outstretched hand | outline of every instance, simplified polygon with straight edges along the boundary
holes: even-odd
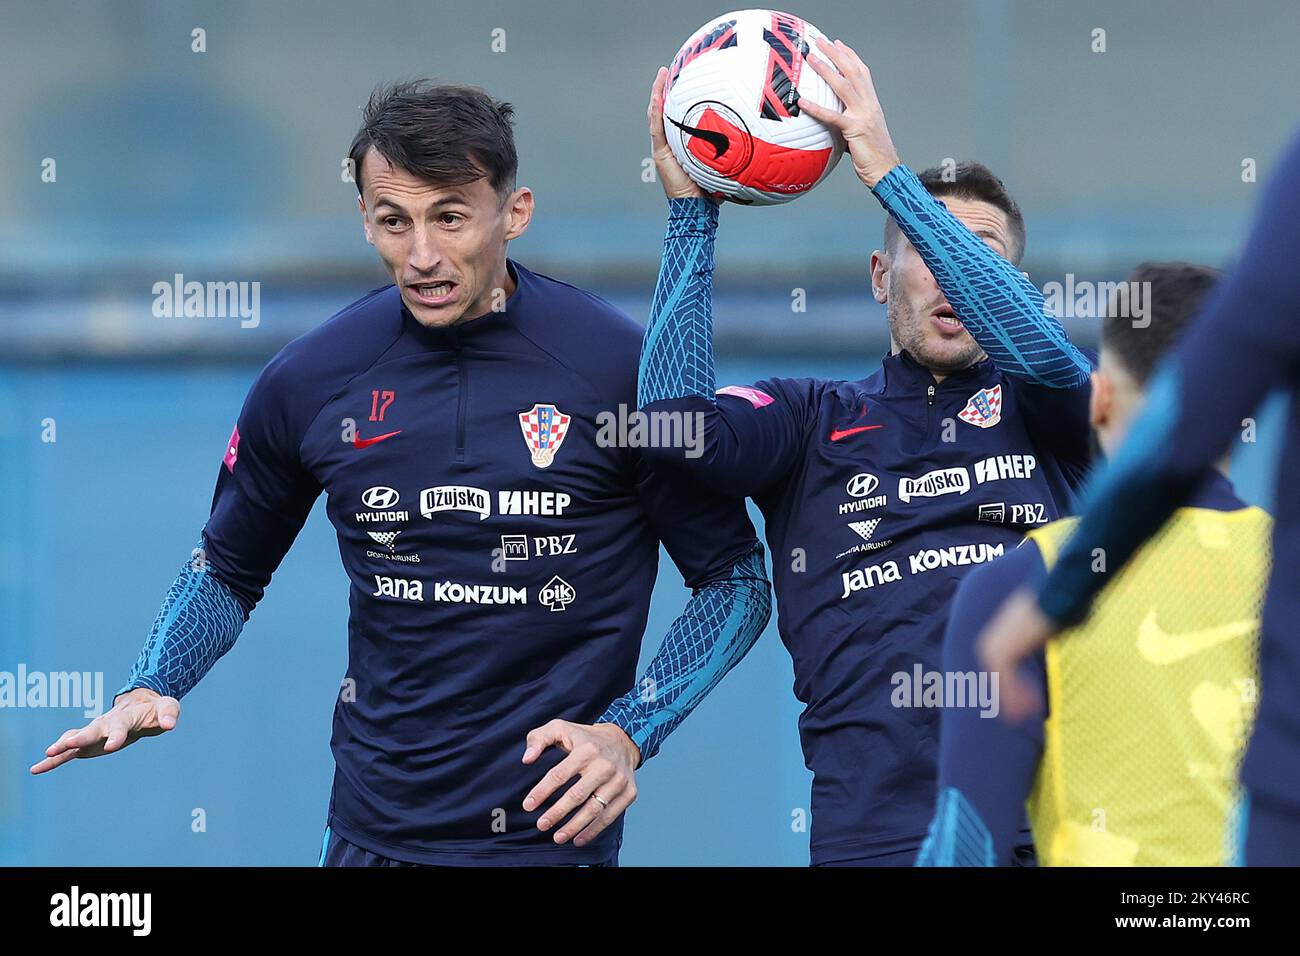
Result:
[[[73,759],[91,758],[117,752],[144,737],[155,736],[174,729],[179,719],[180,705],[176,698],[162,696],[147,688],[137,688],[118,697],[113,708],[82,728],[69,730],[47,748],[45,758],[29,768],[32,774],[41,774],[54,769]]]

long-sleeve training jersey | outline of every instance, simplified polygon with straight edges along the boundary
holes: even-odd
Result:
[[[648,756],[753,643],[766,622],[770,604],[760,545],[743,507],[684,476],[658,475],[608,422],[633,406],[640,327],[599,298],[509,262],[517,287],[503,309],[438,331],[417,323],[393,286],[372,293],[284,348],[263,371],[249,394],[226,452],[197,560],[178,577],[128,684],[180,697],[229,648],[322,491],[350,582],[349,665],[334,713],[332,748],[336,763],[328,825],[351,843],[395,860],[436,863],[595,863],[609,859],[621,844],[621,819],[585,847],[557,846],[521,806],[525,794],[566,754],[552,747],[533,765],[520,763],[527,732],[553,718],[619,724]],[[694,593],[642,680],[634,684],[636,664],[662,541]]]
[[[905,167],[896,167],[874,191],[925,261],[958,316],[990,357],[939,382],[906,352],[885,356],[881,370],[859,381],[776,379],[715,391],[711,335],[711,288],[717,208],[707,200],[672,200],[664,254],[642,355],[639,400],[646,411],[698,414],[705,438],[698,458],[665,448],[652,450],[657,462],[683,467],[720,490],[753,497],[765,516],[777,595],[779,631],[793,658],[796,696],[805,704],[799,726],[807,766],[813,771],[811,856],[814,864],[899,854],[920,848],[933,808],[938,714],[908,688],[937,666],[948,600],[965,570],[1013,548],[1027,529],[1066,513],[1090,457],[1087,411],[1089,360],[1071,345],[1059,323],[1044,313],[1042,296],[1022,274],[952,216]]]
[[[1300,813],[1300,665],[1300,642],[1295,635],[1300,613],[1300,496],[1290,491],[1288,480],[1300,470],[1300,325],[1300,137],[1290,144],[1262,199],[1254,226],[1238,262],[1207,302],[1174,351],[1151,378],[1144,412],[1134,423],[1126,441],[1086,496],[1081,524],[1040,591],[1040,605],[1050,618],[1067,625],[1084,616],[1092,599],[1142,542],[1157,530],[1194,489],[1198,476],[1236,440],[1253,440],[1253,429],[1246,419],[1273,388],[1289,389],[1289,414],[1278,471],[1273,548],[1273,564],[1261,631],[1261,699],[1254,733],[1242,771],[1247,786]],[[1094,573],[1092,557],[1098,547],[1107,557],[1105,573]]]

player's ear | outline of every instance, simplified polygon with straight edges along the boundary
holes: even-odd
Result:
[[[1089,406],[1090,423],[1093,429],[1100,431],[1109,423],[1112,413],[1114,397],[1114,385],[1109,375],[1100,370],[1094,370],[1091,374],[1091,390]]]
[[[363,229],[367,242],[373,246],[374,244],[371,228],[366,209],[364,198],[359,195],[358,200],[359,210],[361,214],[363,223]]]
[[[531,220],[535,206],[534,196],[528,187],[520,187],[509,196],[506,201],[508,219],[506,237],[507,241],[515,239],[525,231]]]
[[[883,304],[887,302],[889,289],[889,254],[881,250],[874,250],[871,257],[871,274],[872,294],[877,302]]]

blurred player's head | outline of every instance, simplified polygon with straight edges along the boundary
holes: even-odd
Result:
[[[514,286],[506,268],[506,244],[524,232],[533,212],[533,196],[528,188],[516,188],[517,157],[512,128],[513,107],[474,87],[417,81],[376,89],[365,108],[363,123],[349,150],[367,241],[374,245],[413,316],[427,327],[445,327],[501,308]]]
[[[1122,441],[1128,427],[1142,405],[1145,387],[1151,374],[1175,344],[1221,274],[1209,267],[1180,262],[1142,264],[1126,279],[1124,292],[1114,291],[1108,300],[1103,325],[1099,367],[1092,375],[1090,418],[1104,452],[1109,456]],[[1136,320],[1128,304],[1135,301],[1130,290],[1138,290],[1146,304],[1143,316]]]
[[[904,350],[939,378],[972,365],[985,355],[957,318],[927,266],[892,218],[887,216],[884,234],[884,249],[874,251],[871,260],[873,294],[878,301],[886,304],[893,353]],[[1017,204],[1002,182],[987,167],[975,162],[964,162],[954,166],[930,168],[919,175],[920,182],[961,221],[1001,255],[1018,265],[1025,249],[1025,225]]]

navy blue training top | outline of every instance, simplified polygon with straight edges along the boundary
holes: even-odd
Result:
[[[525,814],[522,798],[566,754],[552,747],[534,765],[521,764],[526,732],[555,717],[590,724],[632,687],[662,540],[692,589],[724,579],[757,542],[741,502],[721,497],[684,476],[656,476],[637,451],[598,439],[597,415],[634,405],[641,327],[598,297],[508,262],[518,286],[503,309],[438,331],[416,322],[393,285],[372,293],[285,347],[263,371],[246,400],[223,464],[203,542],[211,571],[250,613],[323,490],[350,585],[349,665],[334,715],[331,744],[336,764],[328,824],[348,841],[392,859],[434,863],[495,862],[581,863],[605,861],[618,850],[622,819],[585,847],[557,846],[534,825],[544,808]]]
[[[658,403],[653,408],[679,407],[700,412],[707,420],[704,451],[692,473],[754,499],[766,518],[781,636],[793,658],[795,695],[806,705],[798,723],[806,762],[813,772],[811,857],[814,864],[915,850],[924,838],[932,811],[938,748],[938,712],[914,705],[900,687],[939,666],[942,637],[953,593],[970,569],[1014,549],[1028,529],[1069,514],[1089,460],[1086,424],[1087,388],[1051,389],[1022,382],[986,359],[935,384],[932,374],[905,353],[885,356],[881,370],[863,380],[769,379],[747,388],[722,388],[715,404],[696,397]],[[992,395],[995,409],[989,416],[978,411]]]
[[[892,856],[920,849],[932,814],[936,774],[938,715],[904,691],[939,666],[942,634],[954,591],[968,570],[1013,548],[1027,530],[1068,513],[1092,459],[1088,415],[1091,357],[1074,347],[1028,278],[952,215],[907,168],[899,165],[872,190],[922,258],[958,318],[989,357],[940,381],[905,351],[885,356],[880,371],[862,380],[775,379],[717,389],[712,349],[713,246],[720,210],[706,199],[673,199],[641,362],[640,405],[653,413],[697,414],[705,437],[694,457],[670,448],[647,449],[654,461],[695,476],[724,492],[752,497],[766,518],[781,636],[793,659],[795,695],[805,704],[799,723],[805,763],[813,771],[811,861],[818,864]]]

